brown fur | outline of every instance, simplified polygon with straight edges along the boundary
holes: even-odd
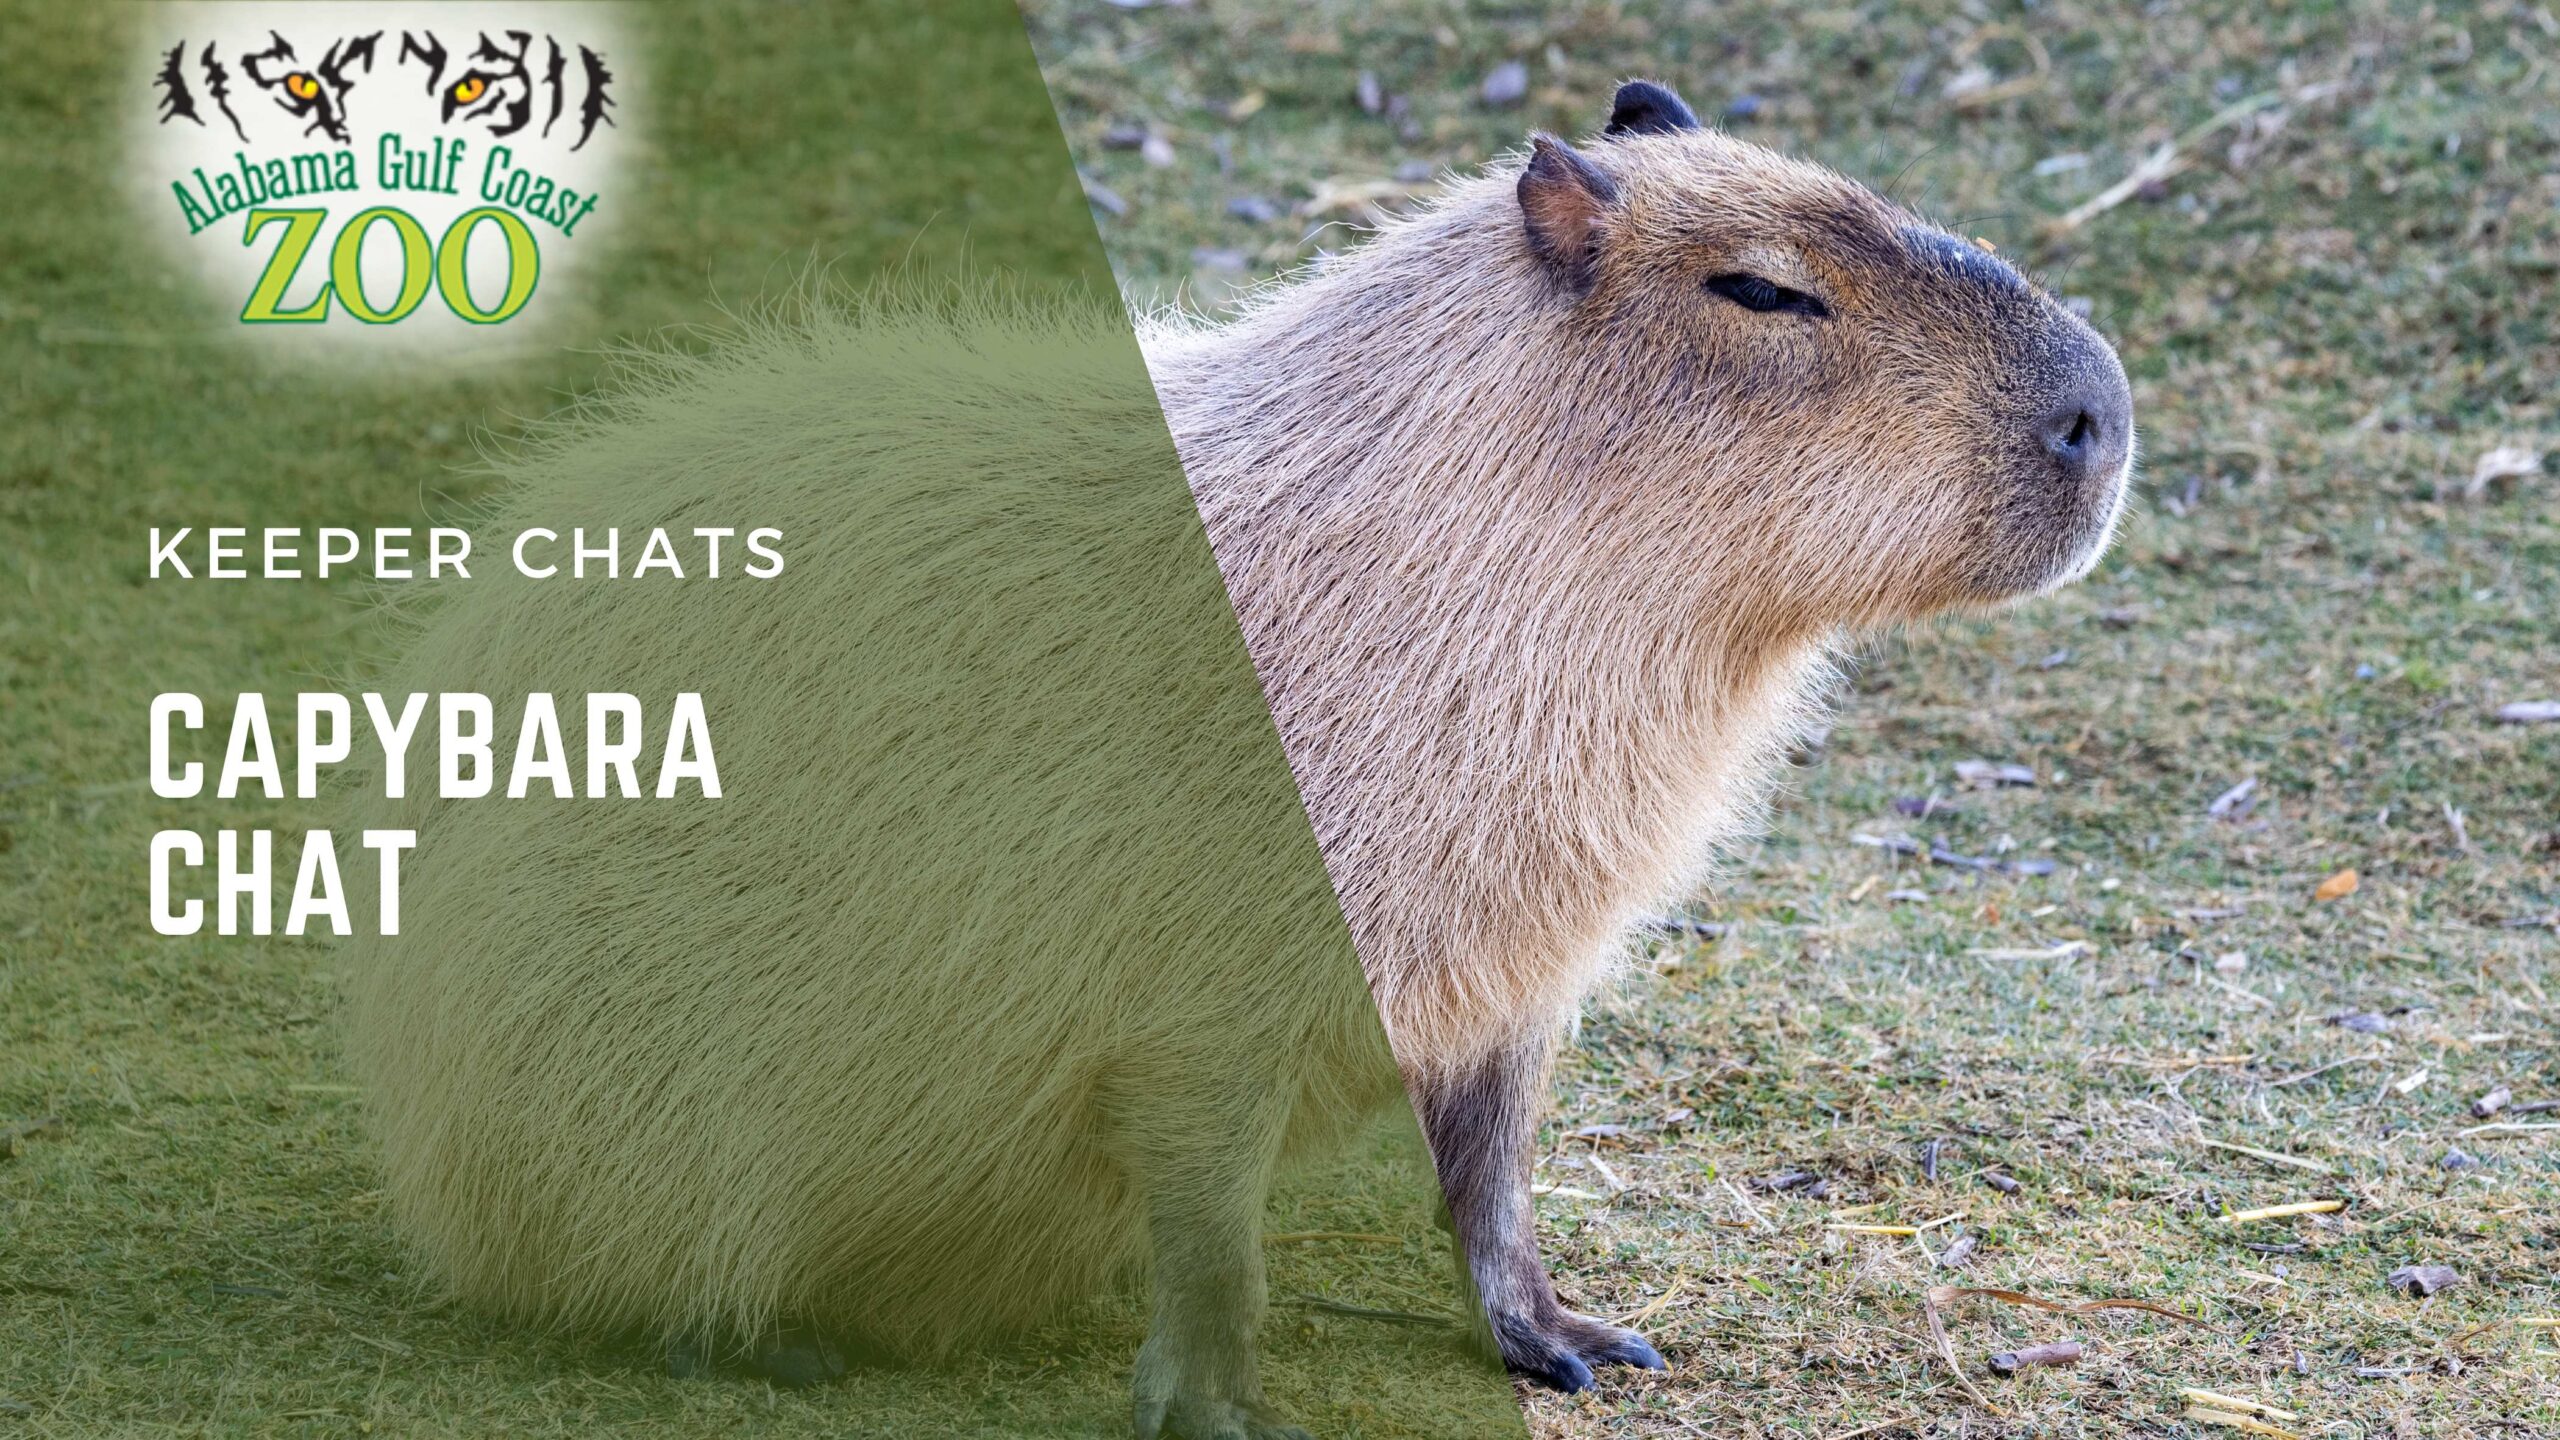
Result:
[[[790,589],[591,588],[489,577],[458,588],[426,623],[393,688],[766,694],[723,715],[721,763],[738,795],[835,797],[777,826],[757,807],[375,801],[382,822],[421,829],[405,928],[357,967],[349,1041],[402,1225],[453,1289],[516,1315],[741,1340],[805,1319],[922,1357],[1049,1315],[1147,1248],[1157,1310],[1134,1380],[1140,1432],[1283,1440],[1252,1378],[1262,1196],[1280,1152],[1408,1089],[1424,1123],[1491,1343],[1518,1370],[1571,1387],[1602,1363],[1660,1363],[1640,1338],[1562,1310],[1536,1253],[1526,1169],[1553,1044],[1645,908],[1682,893],[1752,818],[1845,633],[2050,588],[2092,565],[2114,525],[2131,443],[2123,377],[2106,345],[2004,265],[1832,174],[1699,129],[1668,92],[1630,86],[1609,136],[1577,151],[1551,139],[1216,327],[1159,321],[1142,338],[1194,496],[1127,481],[1168,459],[1117,319],[879,308],[751,329],[720,353],[665,355],[622,396],[507,466],[503,522],[668,524],[717,498],[800,542]],[[1193,862],[1242,836],[1295,836],[1303,804],[1395,1053],[1390,1067],[1311,865]],[[1269,708],[1236,688],[1235,632],[1197,550],[1203,518]],[[1007,904],[1051,913],[1036,946],[1005,920]],[[1298,792],[1265,766],[1275,716]]]
[[[1513,171],[1479,179],[1214,331],[1157,330],[1149,347],[1159,390],[1399,1054],[1417,1078],[1448,1072],[1572,1010],[1632,918],[1687,888],[1714,845],[1746,826],[1842,635],[2074,579],[2105,544],[2115,488],[2055,534],[2008,534],[2006,432],[2003,401],[2020,387],[2005,311],[2076,327],[2040,295],[1945,295],[1896,252],[1895,230],[1915,222],[1848,180],[1717,134],[1610,141],[1604,160],[1628,195],[1589,297],[1563,294],[1522,242]],[[1707,273],[1753,266],[1818,278],[1843,317],[1818,337],[1697,294]],[[1995,557],[2021,545],[2044,555],[2027,586],[1984,576]]]
[[[1470,182],[1212,330],[1161,320],[1146,338],[1160,394],[1402,1068],[1432,1125],[1453,1207],[1467,1204],[1458,1150],[1528,1139],[1509,1097],[1464,1101],[1506,1054],[1515,1090],[1544,1076],[1546,1044],[1608,970],[1633,919],[1693,887],[1715,849],[1749,828],[1842,635],[2050,588],[2086,572],[2111,535],[2130,458],[2063,479],[2029,434],[2054,399],[2084,387],[2130,421],[2112,351],[2011,269],[1833,173],[1709,131],[1676,129],[1606,138],[1583,156],[1541,136],[1529,162]],[[1756,313],[1703,290],[1706,279],[1737,271],[1823,297],[1829,317]],[[1525,1163],[1471,1167],[1525,1192]],[[1525,1194],[1489,1227],[1524,1226]],[[1507,1233],[1468,1238],[1494,1248],[1528,1243]]]

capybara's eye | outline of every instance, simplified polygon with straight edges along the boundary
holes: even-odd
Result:
[[[474,76],[458,82],[453,89],[452,96],[456,104],[468,104],[476,100],[486,91],[486,81],[480,77]]]
[[[1830,314],[1827,305],[1814,295],[1780,286],[1760,276],[1744,273],[1731,273],[1713,276],[1705,282],[1705,289],[1755,312],[1790,312],[1819,318]]]

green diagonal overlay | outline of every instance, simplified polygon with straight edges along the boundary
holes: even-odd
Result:
[[[7,221],[45,323],[8,325],[11,584],[7,770],[39,798],[10,818],[7,1117],[60,1117],[0,1172],[0,1389],[75,1434],[154,1426],[254,1435],[365,1422],[406,1434],[613,1428],[661,1434],[1122,1435],[1134,1414],[1192,1438],[1520,1435],[1509,1382],[1464,1354],[1430,1169],[1016,11],[966,4],[616,9],[631,152],[559,347],[346,374],[244,353],[124,223],[117,142],[137,101],[132,13],[45,8],[4,64],[14,92],[61,98],[7,112],[11,189],[56,197]],[[165,799],[140,789],[151,696],[201,694],[210,720],[177,755],[218,769],[236,694],[266,694],[291,776],[295,693],[428,695],[395,799],[358,701],[334,799]],[[154,832],[262,828],[279,839],[278,916],[304,830],[336,832],[358,933],[349,939],[153,934],[142,857]],[[349,581],[139,582],[148,526],[468,526],[471,577],[392,586],[387,610]],[[445,695],[487,697],[486,757],[439,786]],[[362,829],[407,829],[396,936],[387,936]],[[570,575],[574,547],[612,532],[622,579]],[[660,530],[684,575],[632,573]],[[599,743],[631,736],[634,797]]]
[[[1310,1339],[1303,1293],[1444,1311],[1428,1175],[1337,908],[1019,25],[1008,7],[880,11],[827,87],[843,107],[810,166],[857,214],[937,217],[886,279],[838,271],[684,351],[634,361],[589,411],[502,463],[488,535],[778,530],[784,575],[596,588],[500,571],[439,595],[386,687],[397,692],[702,695],[723,793],[664,801],[415,801],[366,814],[422,836],[400,935],[369,954],[356,980],[351,1051],[385,1149],[391,1213],[465,1299],[505,1314],[665,1336],[680,1364],[782,1375],[901,1363],[950,1380],[851,1381],[865,1407],[942,1406],[989,1374],[979,1352],[1033,1334],[1061,1360],[1040,1381],[996,1384],[1030,1430],[1126,1423],[1131,1363],[1140,1420],[1208,1440],[1304,1420],[1329,1433],[1472,1433],[1517,1421],[1505,1386],[1416,1335],[1340,1325]],[[1404,1121],[1356,1185],[1309,1188],[1279,1228],[1349,1235],[1284,1255],[1279,1306],[1266,1309],[1266,1198],[1284,1155],[1337,1151],[1379,1113]],[[501,705],[494,754],[521,744]]]

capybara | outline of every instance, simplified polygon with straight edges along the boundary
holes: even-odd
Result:
[[[1539,135],[1523,168],[1470,183],[1219,327],[1165,326],[1148,335],[1150,366],[1388,1031],[1429,1136],[1466,1259],[1507,1363],[1563,1389],[1588,1385],[1592,1362],[1660,1363],[1638,1337],[1561,1309],[1535,1250],[1527,1169],[1554,1040],[1643,914],[1694,889],[1718,845],[1748,828],[1844,637],[1923,616],[2045,592],[2087,574],[2112,538],[2133,459],[2130,390],[2111,347],[2008,264],[1830,172],[1705,129],[1668,89],[1636,81],[1621,88],[1602,139],[1586,151]]]
[[[1153,388],[1109,384],[1126,323],[1086,308],[855,305],[752,328],[712,354],[679,355],[509,463],[499,523],[666,525],[716,512],[785,531],[792,569],[767,590],[472,580],[430,607],[394,678],[424,689],[703,692],[731,798],[708,804],[388,805],[422,830],[401,936],[381,941],[354,981],[350,1050],[384,1146],[394,1213],[456,1291],[521,1316],[751,1342],[817,1331],[919,1356],[1022,1327],[1150,1258],[1156,1315],[1135,1374],[1139,1433],[1222,1440],[1297,1434],[1262,1401],[1251,1346],[1262,1297],[1258,1218],[1275,1164],[1405,1094],[1421,1119],[1489,1342],[1517,1372],[1576,1389],[1602,1364],[1660,1365],[1641,1337],[1562,1308],[1537,1252],[1527,1172],[1555,1042],[1641,915],[1687,891],[1757,812],[1844,639],[1877,627],[2044,592],[2086,574],[2110,541],[2132,462],[2130,394],[2111,348],[2005,262],[1835,174],[1704,129],[1669,90],[1635,81],[1584,145],[1549,137],[1218,323],[1158,316],[1139,335]],[[1289,824],[1314,853],[1186,868],[1182,857]],[[1061,576],[1153,573],[1205,530],[1216,571],[1103,590]],[[762,786],[806,795],[789,828],[742,821],[735,797]],[[1190,492],[1114,482],[1159,462],[1168,425]],[[1248,658],[1261,695],[1230,704],[1212,680]],[[785,701],[723,722],[723,695],[759,688]],[[967,437],[927,451],[905,441],[921,422]],[[1043,954],[1019,943],[1021,912],[1046,914]]]

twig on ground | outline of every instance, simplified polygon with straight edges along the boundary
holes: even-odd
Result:
[[[1747,1217],[1765,1231],[1775,1233],[1777,1227],[1766,1216],[1729,1178],[1719,1177],[1719,1182],[1732,1197]]]
[[[2324,1174],[2335,1174],[2334,1167],[2321,1161],[2263,1149],[2236,1143],[2200,1137],[2200,1143],[2209,1148],[2237,1153],[2269,1163]]]
[[[2299,1434],[2250,1416],[2216,1409],[2191,1403],[2185,1413],[2185,1418],[2201,1423],[2217,1425],[2267,1437],[2271,1440],[2304,1440]]]
[[[2282,1079],[2269,1082],[2269,1088],[2282,1088],[2301,1083],[2334,1070],[2350,1065],[2362,1063],[2389,1063],[2389,1057],[2384,1055],[2364,1055],[2344,1058]]]
[[[2229,1224],[2237,1224],[2315,1214],[2332,1213],[2345,1210],[2347,1202],[2342,1199],[2323,1200],[2289,1203],[2227,1214],[2224,1221]]]
[[[2189,1387],[2181,1389],[2181,1397],[2190,1404],[2234,1413],[2256,1415],[2273,1420],[2293,1421],[2300,1418],[2297,1413],[2258,1400],[2225,1395],[2199,1388]]]
[[[2165,180],[2185,167],[2183,154],[2218,131],[2284,101],[2283,91],[2271,90],[2253,94],[2224,107],[2203,122],[2153,150],[2120,181],[2047,224],[2044,237],[2052,239],[2067,235],[2140,193],[2145,186]],[[2306,87],[2295,99],[2319,99],[2319,87]]]
[[[1644,1323],[1662,1312],[1686,1288],[1687,1278],[1685,1272],[1675,1276],[1672,1284],[1653,1300],[1636,1311],[1620,1317],[1613,1322],[1627,1328],[1641,1330]]]
[[[1301,1292],[1293,1295],[1293,1299],[1312,1309],[1349,1318],[1436,1328],[1446,1328],[1458,1323],[1449,1316],[1359,1306]]]

